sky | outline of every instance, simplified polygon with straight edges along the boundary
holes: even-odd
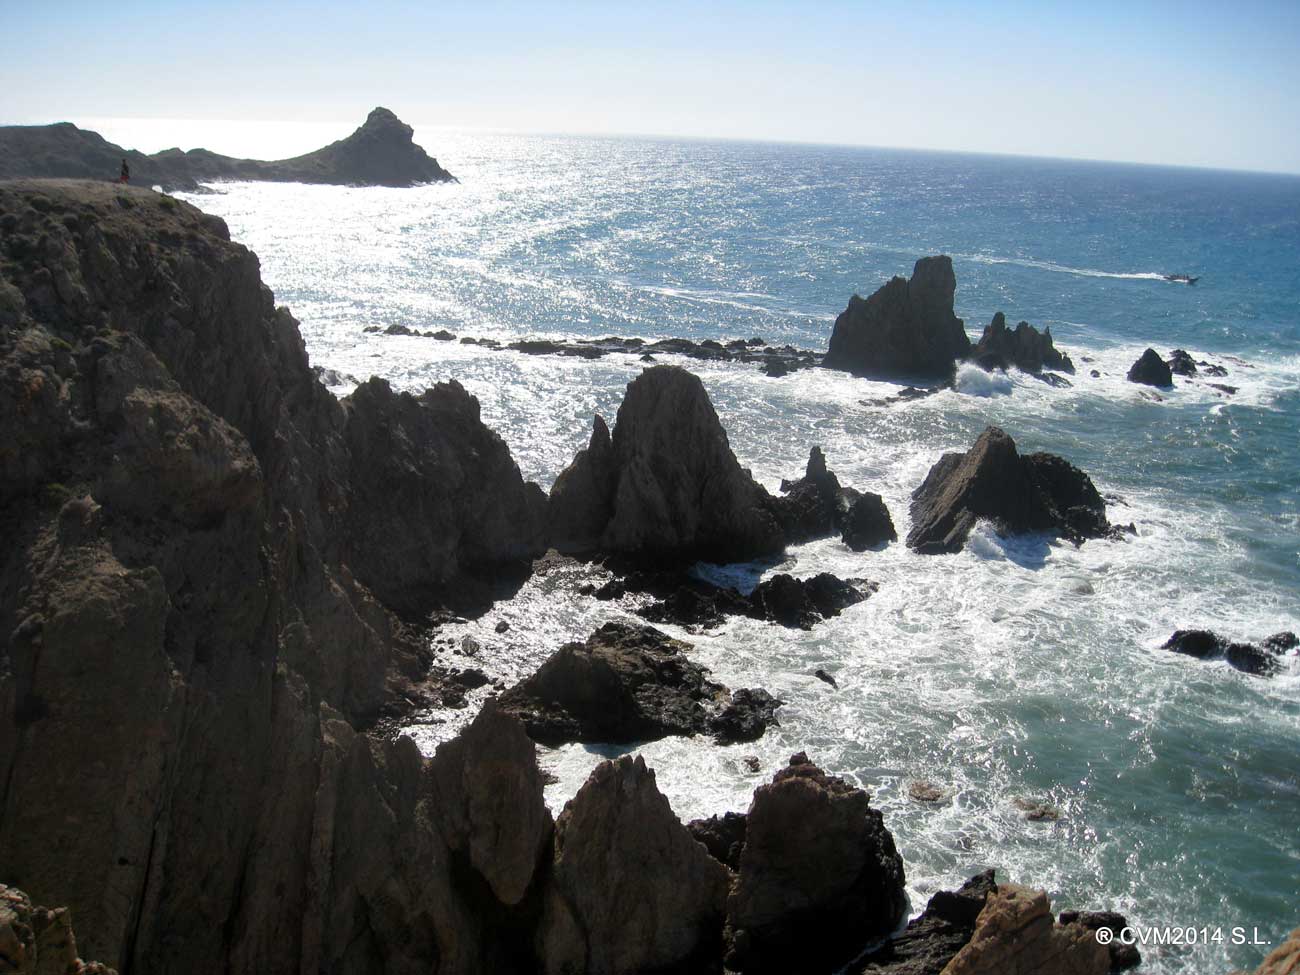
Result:
[[[386,105],[423,133],[436,128],[657,135],[813,142],[1036,155],[1300,173],[1300,2],[1008,2],[714,3],[559,3],[245,2],[0,0],[0,123],[133,119],[236,120],[334,125],[345,135],[376,105]],[[208,141],[208,149],[232,152],[239,148]]]

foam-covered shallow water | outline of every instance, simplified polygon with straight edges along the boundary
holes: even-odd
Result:
[[[639,746],[678,813],[687,818],[737,808],[796,749],[871,790],[905,857],[913,904],[989,865],[1050,891],[1059,907],[1117,908],[1141,925],[1247,926],[1275,940],[1296,924],[1300,884],[1300,662],[1267,681],[1157,649],[1175,627],[1205,626],[1242,640],[1300,627],[1300,278],[1300,181],[1294,178],[816,147],[445,134],[427,145],[462,183],[406,190],[231,183],[195,200],[261,256],[265,279],[300,320],[313,362],[359,378],[378,374],[404,390],[456,378],[481,400],[484,419],[507,440],[524,474],[547,486],[587,438],[593,411],[612,419],[625,385],[643,366],[634,355],[587,360],[529,356],[425,338],[365,334],[365,326],[398,324],[478,336],[762,338],[820,349],[852,291],[866,293],[928,252],[954,255],[958,310],[975,336],[996,310],[1049,327],[1080,368],[1068,390],[1023,375],[961,370],[954,390],[887,407],[869,405],[898,388],[816,369],[772,380],[751,366],[674,359],[701,375],[741,460],[768,486],[801,472],[810,446],[819,443],[843,483],[883,494],[903,535],[909,495],[943,451],[966,448],[987,423],[1003,425],[1023,449],[1057,451],[1087,470],[1111,501],[1112,521],[1137,524],[1136,537],[1074,546],[1035,537],[1005,539],[982,527],[959,556],[917,557],[900,544],[857,555],[832,539],[794,548],[780,567],[700,567],[703,575],[751,584],[764,571],[868,577],[881,585],[872,598],[806,634],[740,618],[704,636],[672,630],[728,686],[763,686],[784,700],[780,727],[749,746],[675,739]],[[473,636],[482,648],[473,664],[511,683],[561,645],[630,610],[575,593],[590,570],[572,566],[537,576],[483,619],[443,630],[442,639]],[[1124,381],[1127,368],[1147,344],[1224,363],[1235,396],[1194,380],[1158,394]],[[1218,973],[1259,960],[1263,947],[1221,945],[1146,950],[1150,973]],[[557,810],[609,749],[574,746],[542,752]],[[463,710],[429,714],[409,730],[427,752],[471,717],[486,688]],[[1048,801],[1063,813],[1057,822],[1026,822],[1014,800]],[[933,807],[907,798],[910,780],[931,780],[950,796]],[[1174,271],[1202,275],[1194,288],[1162,280]],[[838,691],[811,676],[820,667],[837,676]]]

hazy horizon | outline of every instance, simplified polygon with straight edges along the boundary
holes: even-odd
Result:
[[[262,126],[267,134],[322,132],[317,142],[293,145],[304,152],[351,132],[374,105],[385,105],[414,126],[434,156],[438,130],[742,140],[943,151],[1300,174],[1300,129],[1287,123],[1300,82],[1300,7],[1278,2],[1251,2],[1229,10],[1203,2],[1028,6],[1006,0],[981,4],[826,3],[803,8],[767,2],[692,10],[678,3],[633,9],[570,3],[541,6],[507,3],[430,10],[391,1],[360,8],[333,2],[262,9],[250,3],[128,3],[109,9],[78,1],[6,10],[9,56],[0,68],[6,99],[0,123],[35,124],[66,120],[92,128],[129,148],[165,148],[124,142],[101,124],[181,121],[187,126]],[[249,155],[249,148],[223,143],[216,137],[166,139],[167,144]]]

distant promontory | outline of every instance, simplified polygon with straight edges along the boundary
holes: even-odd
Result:
[[[313,152],[280,161],[243,159],[222,155],[200,148],[184,151],[174,147],[151,155],[112,144],[97,133],[66,122],[41,126],[0,126],[0,179],[28,177],[55,177],[116,179],[123,159],[129,164],[132,183],[172,190],[194,189],[202,182],[226,180],[254,180],[347,185],[407,187],[426,183],[454,181],[454,177],[413,141],[413,130],[388,109],[377,106],[351,135]]]

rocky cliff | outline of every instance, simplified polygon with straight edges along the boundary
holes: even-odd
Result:
[[[386,108],[374,108],[364,123],[348,137],[306,155],[275,161],[240,159],[201,149],[185,151],[173,148],[149,155],[112,144],[96,133],[65,122],[42,126],[0,126],[0,179],[25,178],[72,178],[116,181],[122,160],[128,161],[133,184],[147,186],[159,185],[168,190],[196,188],[198,183],[223,180],[250,180],[403,187],[455,179],[412,140],[413,130]]]

